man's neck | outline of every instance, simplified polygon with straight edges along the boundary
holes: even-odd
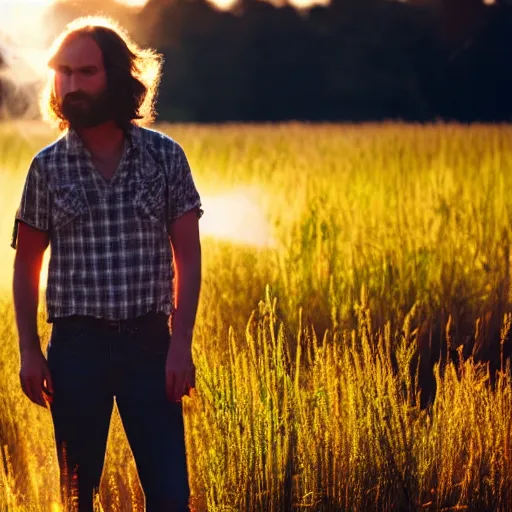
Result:
[[[93,156],[103,158],[108,157],[121,151],[124,145],[125,133],[114,121],[110,121],[92,128],[83,128],[75,130]]]

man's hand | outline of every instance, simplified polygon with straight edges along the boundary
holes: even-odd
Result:
[[[45,357],[40,349],[22,350],[21,357],[21,363],[20,376],[21,386],[24,392],[29,399],[36,404],[46,408],[46,401],[52,403],[53,399],[53,386],[50,372]]]
[[[188,394],[191,389],[195,387],[195,367],[192,359],[191,346],[191,340],[186,340],[178,339],[175,335],[171,341],[166,360],[166,390],[168,399],[172,402],[180,402],[183,396]]]

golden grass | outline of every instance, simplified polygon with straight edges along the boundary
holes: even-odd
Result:
[[[186,150],[201,194],[214,196],[242,186],[257,191],[257,202],[270,225],[275,245],[257,248],[207,236],[203,238],[204,280],[194,342],[198,394],[184,402],[191,485],[198,510],[219,511],[352,510],[512,510],[512,385],[510,372],[502,371],[491,389],[488,368],[471,360],[436,368],[437,397],[431,408],[420,410],[417,383],[410,370],[415,361],[417,329],[426,319],[450,318],[446,329],[453,347],[461,347],[479,317],[492,310],[509,311],[509,255],[512,166],[512,128],[507,126],[317,125],[290,124],[259,126],[163,126]],[[5,293],[1,306],[1,342],[0,441],[3,451],[0,472],[0,510],[58,510],[57,467],[49,412],[33,405],[22,394],[18,384],[19,356],[10,295]],[[11,188],[0,188],[4,245],[8,245],[13,214],[30,157],[52,136],[34,125],[0,126],[0,181]],[[103,510],[144,510],[134,465],[118,416],[114,414],[101,493]],[[41,307],[39,323],[44,345],[50,333]],[[502,339],[508,334],[512,318],[504,316]],[[1,251],[2,261],[10,261],[11,253]],[[11,265],[5,264],[6,281],[10,278]]]

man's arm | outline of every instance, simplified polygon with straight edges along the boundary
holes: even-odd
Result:
[[[176,310],[173,316],[172,325],[172,333],[179,338],[186,337],[191,337],[197,311],[201,279],[201,252],[197,213],[195,209],[186,213],[171,225],[170,236],[173,251],[175,266],[175,304]]]
[[[37,316],[40,274],[42,266],[43,255],[49,243],[49,237],[47,232],[38,230],[20,221],[18,231],[18,243],[14,263],[13,295],[21,351],[41,349],[37,329]]]
[[[42,394],[44,381],[51,394],[53,390],[50,376],[45,359],[42,353],[39,336],[37,330],[37,316],[40,272],[44,253],[49,243],[49,236],[47,232],[36,229],[23,222],[19,222],[17,246],[14,264],[13,293],[15,312],[18,331],[21,362],[20,379],[23,390],[30,399],[37,404],[45,407],[45,402]]]
[[[197,310],[200,290],[201,276],[201,252],[197,210],[193,209],[187,212],[172,223],[170,227],[170,238],[174,257],[175,269],[175,310],[172,320],[172,337],[166,365],[167,385],[167,390],[170,401],[178,401],[187,391],[187,386],[195,386],[194,371],[191,352],[192,336]]]

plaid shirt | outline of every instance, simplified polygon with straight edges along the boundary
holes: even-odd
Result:
[[[49,233],[51,252],[46,293],[47,321],[52,323],[55,318],[78,314],[114,320],[132,318],[143,314],[154,308],[167,314],[172,314],[174,301],[172,284],[174,273],[171,247],[169,237],[171,223],[189,210],[196,208],[199,218],[202,214],[200,198],[192,177],[188,162],[180,145],[162,133],[133,126],[128,134],[122,158],[112,179],[108,182],[94,167],[89,153],[76,133],[71,131],[36,155],[29,168],[19,208],[16,213],[11,247],[16,248],[18,222],[22,221],[35,228]]]

